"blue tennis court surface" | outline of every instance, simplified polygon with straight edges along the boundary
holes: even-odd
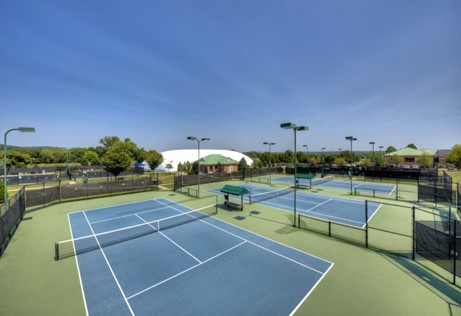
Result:
[[[352,190],[356,189],[358,191],[362,190],[366,192],[375,191],[380,194],[384,194],[391,195],[396,189],[395,185],[378,183],[361,182],[353,181]],[[346,181],[338,181],[332,180],[324,183],[322,178],[312,179],[312,185],[322,187],[337,189],[346,190],[350,190],[351,186],[350,182]],[[285,183],[288,185],[293,184],[293,176],[289,176],[285,177],[281,177],[272,179],[273,182]],[[310,183],[308,179],[299,179],[299,184],[303,186],[309,186]]]
[[[68,214],[75,250],[78,254],[77,261],[87,311],[89,315],[287,315],[294,313],[334,264],[277,243],[165,199],[157,199],[142,202]]]
[[[365,202],[335,198],[314,194],[304,193],[298,190],[297,195],[297,211],[298,213],[321,219],[326,221],[330,221],[359,228],[364,228],[367,221],[371,219],[381,206],[381,204],[372,202],[368,202],[368,212],[365,211]],[[291,212],[293,212],[294,200],[294,192],[289,193],[258,202],[260,204]],[[241,185],[247,188],[256,199],[260,196],[263,198],[266,194],[270,197],[275,190],[271,190],[261,187],[249,185]],[[209,192],[217,194],[222,194],[218,188]],[[244,196],[246,200],[249,201],[248,196]]]

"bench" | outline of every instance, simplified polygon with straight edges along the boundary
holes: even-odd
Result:
[[[231,202],[225,201],[224,205],[225,204],[228,208],[238,209],[237,210],[243,211],[243,206],[239,204]]]

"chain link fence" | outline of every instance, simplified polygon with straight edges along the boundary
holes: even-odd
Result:
[[[3,254],[9,242],[24,216],[26,208],[25,205],[25,189],[23,186],[18,192],[4,203],[1,210],[0,214],[0,256]]]

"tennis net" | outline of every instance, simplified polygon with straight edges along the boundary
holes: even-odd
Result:
[[[267,200],[282,196],[289,194],[293,192],[293,188],[291,187],[287,187],[287,188],[260,193],[254,194],[250,194],[249,198],[250,204],[253,204]]]
[[[333,176],[326,176],[326,177],[319,179],[313,180],[312,182],[312,186],[315,186],[323,184],[331,181],[335,179],[334,178]]]
[[[203,219],[216,214],[216,205],[211,205],[199,209],[171,216],[158,220],[143,223],[123,228],[72,239],[58,242],[55,243],[55,261],[62,259],[100,249],[113,245],[138,238],[154,233],[195,221]]]

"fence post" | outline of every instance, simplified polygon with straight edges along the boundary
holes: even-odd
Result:
[[[61,179],[58,180],[58,185],[59,191],[58,189],[59,195],[59,201],[61,204],[62,200],[62,192]]]
[[[457,222],[458,221],[454,220],[454,224],[453,245],[453,284],[457,285],[456,284],[456,263],[458,255],[459,255],[456,250],[457,248],[457,243],[456,245],[457,237],[457,230],[456,225],[457,227]]]
[[[414,205],[412,208],[412,231],[413,229],[412,236],[412,258],[413,262],[415,260],[416,246],[416,215],[415,213],[416,209]]]
[[[368,247],[368,200],[365,200],[365,243],[367,249]]]
[[[43,193],[42,191],[43,201],[43,207],[47,206],[46,205],[46,197],[45,186],[45,182],[42,183],[42,187]]]

